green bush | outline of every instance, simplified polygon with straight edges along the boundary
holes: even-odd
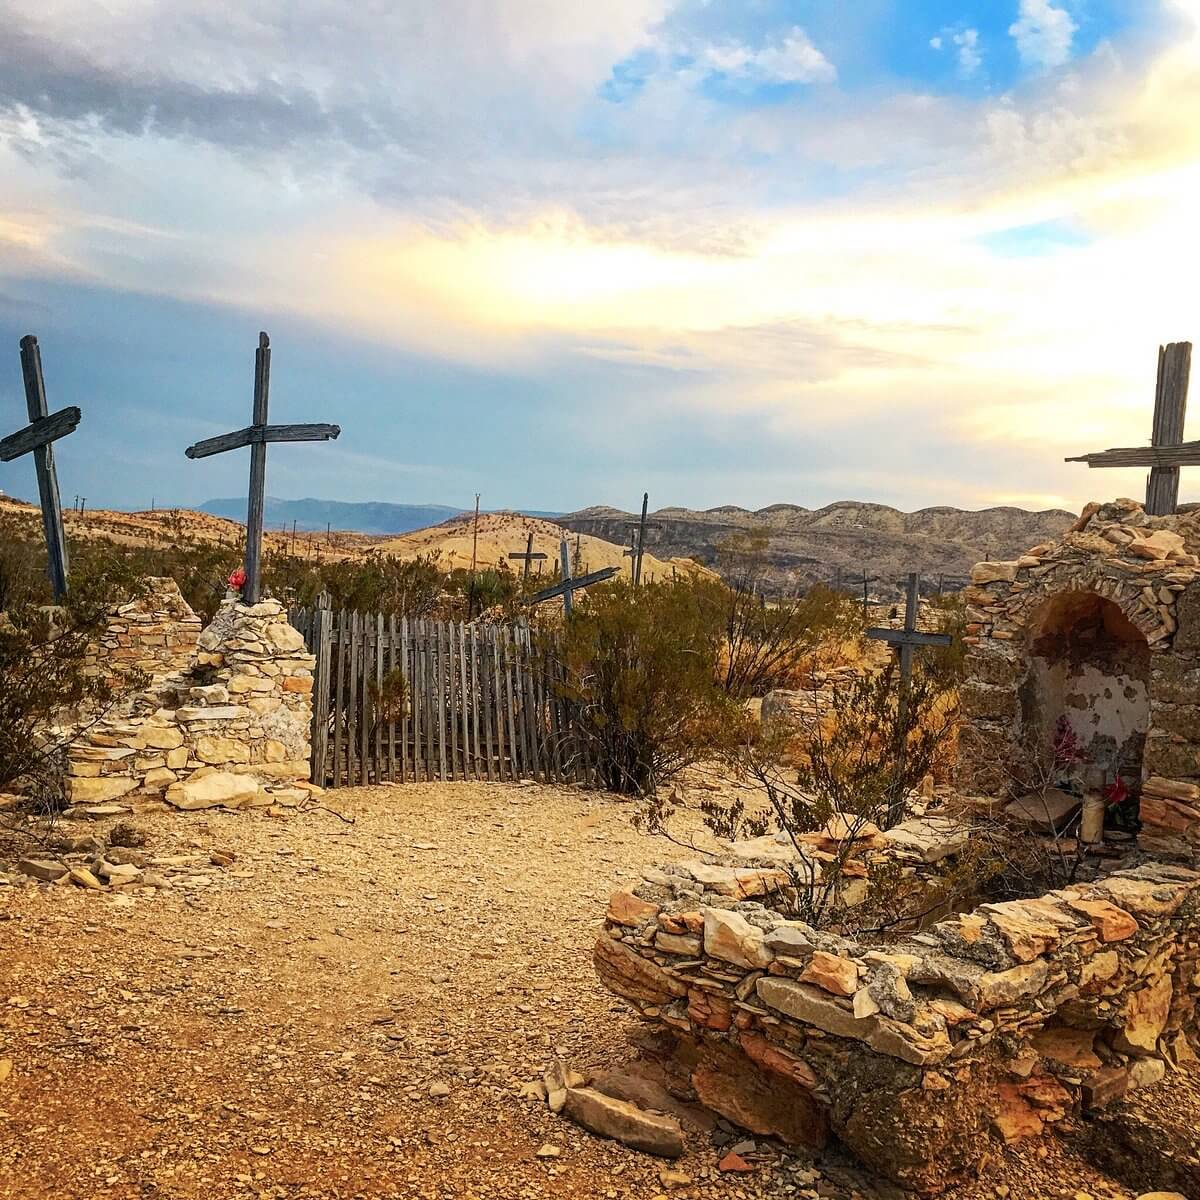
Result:
[[[723,628],[708,589],[684,580],[655,582],[636,589],[623,581],[593,588],[564,627],[558,652],[566,673],[562,693],[575,710],[577,724],[606,789],[630,795],[650,795],[681,770],[706,756],[738,719],[739,708],[718,683],[717,667],[723,643]]]

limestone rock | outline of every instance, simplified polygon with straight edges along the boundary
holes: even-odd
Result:
[[[595,944],[593,955],[594,964],[601,982],[619,995],[634,1000],[655,1004],[664,1004],[674,998],[686,995],[687,989],[685,985],[625,945],[602,933]]]
[[[660,906],[635,896],[632,888],[626,888],[613,893],[608,903],[607,918],[610,922],[630,927],[638,927],[657,916]]]
[[[68,871],[67,866],[55,860],[46,859],[24,858],[17,863],[17,871],[21,874],[43,882],[54,882],[66,875]]]
[[[774,959],[774,952],[766,947],[763,932],[751,925],[738,913],[722,909],[704,908],[703,912],[704,920],[704,951],[708,955],[747,969],[759,969],[767,967]]]
[[[853,961],[819,950],[814,952],[803,972],[799,977],[801,982],[810,982],[835,995],[850,997],[858,990],[859,968]]]
[[[222,764],[232,762],[248,762],[250,758],[250,748],[243,742],[223,736],[206,735],[197,738],[195,744],[195,755],[203,762],[210,764]]]
[[[103,890],[103,885],[89,869],[81,867],[72,867],[69,872],[70,878],[73,883],[88,890]]]
[[[1011,582],[1015,580],[1019,571],[1018,563],[1014,561],[1008,562],[986,562],[975,564],[970,573],[971,583],[977,586],[985,586],[989,584],[1001,582]]]
[[[175,749],[182,746],[184,740],[182,732],[175,726],[155,726],[147,724],[142,727],[137,739],[140,747],[167,750]]]
[[[189,811],[221,806],[241,807],[255,798],[259,789],[257,782],[252,778],[227,772],[215,771],[202,776],[198,773],[182,783],[174,785],[167,790],[165,798],[167,802],[178,808]]]
[[[1146,986],[1130,995],[1124,1008],[1122,1029],[1114,1040],[1116,1048],[1127,1053],[1138,1054],[1154,1053],[1159,1038],[1165,1029],[1170,1010],[1173,989],[1171,975],[1163,974],[1154,979]]]
[[[683,1133],[679,1122],[670,1117],[646,1112],[634,1105],[589,1088],[569,1088],[567,1092],[562,1114],[593,1133],[619,1141],[633,1149],[671,1159],[678,1158],[684,1151]]]
[[[1072,909],[1088,917],[1099,933],[1102,941],[1108,943],[1127,939],[1137,932],[1139,928],[1138,922],[1128,912],[1105,900],[1071,899],[1067,902]]]
[[[115,775],[95,778],[85,778],[71,777],[68,781],[68,791],[71,802],[77,804],[101,803],[114,800],[131,792],[138,786],[137,780],[131,777],[122,775]]]

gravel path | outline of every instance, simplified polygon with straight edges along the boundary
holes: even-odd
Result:
[[[630,807],[604,795],[535,786],[444,784],[340,791],[329,798],[354,824],[320,811],[280,818],[261,813],[141,814],[152,856],[195,855],[193,872],[168,889],[94,893],[69,885],[0,885],[0,1197],[129,1198],[502,1198],[506,1200],[681,1197],[872,1196],[879,1194],[845,1165],[788,1160],[748,1177],[718,1177],[716,1151],[700,1144],[672,1168],[690,1182],[662,1180],[659,1162],[591,1137],[520,1094],[556,1051],[579,1070],[628,1061],[635,1020],[594,979],[589,952],[608,893],[650,865],[683,852],[633,831]],[[1094,1196],[1130,1196],[1053,1142],[1005,1157],[982,1186],[961,1196],[1071,1197],[1087,1186]],[[211,865],[213,850],[232,853],[230,865]]]

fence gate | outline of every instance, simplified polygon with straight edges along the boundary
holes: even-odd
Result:
[[[578,736],[570,707],[554,687],[559,667],[554,656],[536,654],[528,624],[499,625],[398,618],[317,608],[295,609],[288,615],[316,659],[313,696],[312,781],[331,787],[440,780],[530,780],[591,783],[593,776],[583,739]]]

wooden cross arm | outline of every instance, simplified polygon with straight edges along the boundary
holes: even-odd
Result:
[[[0,440],[0,461],[8,462],[34,450],[47,445],[73,432],[81,420],[81,409],[71,406],[34,421],[23,429]]]
[[[548,557],[546,553],[540,552],[525,553],[523,552],[509,552],[508,559],[525,560],[544,560]]]
[[[207,439],[189,446],[184,452],[189,459],[199,459],[250,445],[280,442],[299,442],[322,441],[336,439],[341,431],[337,424],[311,424],[273,425],[253,425],[237,431]]]
[[[894,645],[926,646],[931,647],[936,646],[943,647],[952,645],[953,639],[951,635],[938,633],[929,633],[914,631],[883,629],[870,629],[865,632],[868,638],[885,642]]]
[[[555,585],[537,593],[530,599],[529,603],[536,604],[558,597],[566,593],[585,588],[607,580],[618,574],[619,570],[615,567],[608,567],[589,574],[565,580]]]
[[[1116,448],[1065,459],[1069,462],[1085,462],[1090,468],[1105,467],[1156,467],[1169,468],[1194,465],[1200,465],[1200,441],[1191,441],[1172,446],[1155,446],[1132,448]]]

